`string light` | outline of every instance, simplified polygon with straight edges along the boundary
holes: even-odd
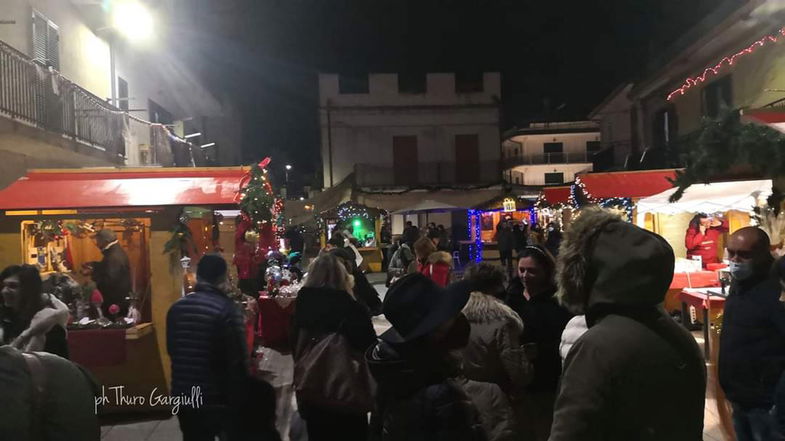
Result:
[[[785,36],[785,27],[778,30],[776,34],[772,35],[768,35],[756,41],[746,48],[732,55],[723,57],[717,64],[712,67],[705,68],[701,75],[694,77],[688,77],[678,89],[674,90],[666,97],[669,102],[676,96],[682,96],[691,88],[705,82],[709,77],[709,75],[717,76],[720,69],[726,66],[731,66],[741,57],[745,55],[750,54],[769,43],[775,43],[779,41],[780,37]]]

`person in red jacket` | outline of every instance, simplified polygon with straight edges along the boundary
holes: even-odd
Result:
[[[694,256],[700,256],[702,260],[702,264],[704,269],[709,263],[719,263],[718,250],[718,241],[721,235],[728,232],[727,221],[723,219],[710,217],[702,212],[694,216],[690,223],[685,236],[685,245],[687,249],[687,259],[692,258]]]
[[[415,242],[414,247],[418,267],[418,271],[442,287],[448,286],[450,278],[452,259],[449,253],[442,251],[438,251],[436,246],[431,239],[424,237]]]

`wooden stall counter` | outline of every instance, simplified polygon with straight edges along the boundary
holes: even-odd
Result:
[[[102,391],[105,398],[101,412],[108,413],[167,411],[169,406],[156,403],[158,397],[169,396],[155,336],[155,329],[152,323],[143,323],[130,328],[116,329],[69,329],[68,334],[68,343],[71,360],[79,364],[91,372],[102,387]]]
[[[692,288],[719,287],[719,282],[717,273],[713,271],[698,271],[689,273],[679,272],[675,273],[666,296],[664,304],[666,311],[670,312],[679,311],[681,307],[680,293],[684,288]]]
[[[683,317],[686,318],[687,310],[687,305],[692,306],[703,311],[701,321],[703,326],[705,357],[709,359],[711,354],[710,345],[710,328],[712,321],[716,321],[723,310],[726,297],[717,293],[718,288],[702,288],[695,289],[685,288],[680,292],[679,297],[682,304]],[[687,323],[686,319],[682,322]]]
[[[369,272],[382,272],[382,264],[383,256],[380,248],[374,247],[366,247],[364,248],[359,248],[358,250],[363,258],[363,265],[366,266]]]

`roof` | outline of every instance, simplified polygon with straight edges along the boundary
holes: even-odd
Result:
[[[655,213],[674,214],[687,212],[692,213],[712,213],[736,210],[748,212],[771,194],[772,180],[756,180],[754,181],[740,181],[693,185],[686,189],[682,197],[678,201],[671,203],[669,198],[676,192],[675,188],[638,200],[637,208],[639,215],[646,213]]]
[[[502,135],[502,140],[507,140],[517,136],[551,134],[565,134],[588,133],[597,133],[600,131],[599,126],[596,121],[561,121],[559,122],[530,123],[528,127],[520,128],[515,128],[505,131]]]
[[[556,187],[545,187],[542,192],[542,197],[547,203],[552,205],[559,204],[567,204],[569,196],[570,196],[571,188],[570,186],[560,186]]]
[[[242,181],[249,169],[242,167],[221,168],[166,168],[144,169],[85,169],[33,170],[0,192],[0,210],[64,209],[118,207],[138,207],[204,205],[237,205],[236,198]]]
[[[595,120],[600,114],[605,113],[601,111],[618,97],[622,96],[629,101],[628,95],[632,89],[633,84],[629,82],[624,82],[616,87],[591,111],[587,117],[590,120]]]
[[[745,121],[768,126],[780,132],[785,133],[785,109],[781,106],[772,107],[746,110],[742,112],[742,119]]]
[[[650,196],[672,188],[673,184],[668,179],[676,179],[676,169],[656,170],[581,174],[577,177],[584,184],[585,190],[594,199],[604,199],[617,197],[632,198],[638,198]]]

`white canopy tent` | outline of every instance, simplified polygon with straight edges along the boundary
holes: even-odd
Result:
[[[767,197],[771,195],[772,181],[767,180],[724,182],[707,184],[693,185],[686,190],[679,201],[671,203],[669,199],[677,190],[673,188],[649,197],[640,199],[637,204],[637,224],[642,227],[645,222],[645,213],[677,214],[682,213],[709,213],[724,212],[733,210],[751,212],[753,208],[764,202]]]
[[[393,214],[409,214],[430,213],[434,213],[456,211],[466,210],[466,208],[462,208],[430,199],[426,199],[421,201],[414,205],[393,212]]]

